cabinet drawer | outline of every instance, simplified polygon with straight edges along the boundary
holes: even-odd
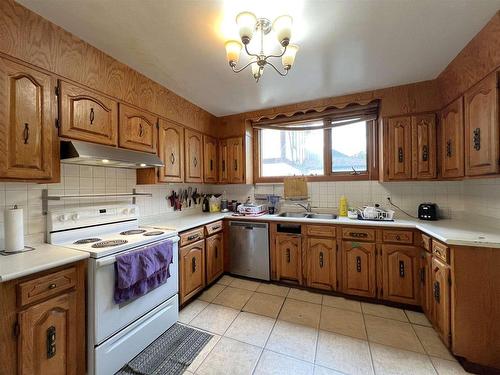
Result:
[[[342,229],[342,238],[345,239],[351,239],[365,241],[375,241],[375,229],[353,228],[347,227]]]
[[[432,251],[435,256],[443,261],[447,263],[449,263],[449,249],[446,245],[441,243],[434,240],[432,242]]]
[[[18,286],[18,303],[21,307],[43,299],[46,299],[63,291],[75,287],[77,280],[77,275],[75,266],[67,269],[21,283]]]
[[[219,232],[222,231],[223,227],[223,224],[222,220],[205,225],[206,236],[211,235]]]
[[[331,237],[335,237],[336,235],[336,229],[334,226],[322,225],[307,225],[306,230],[306,234],[312,236]]]
[[[421,234],[422,241],[422,245],[424,249],[430,252],[431,250],[431,237],[428,236],[424,234]]]
[[[197,228],[180,234],[180,246],[184,246],[204,238],[204,227],[199,227]]]
[[[413,242],[413,232],[411,231],[395,230],[383,230],[383,242],[404,243],[408,244],[412,244]]]

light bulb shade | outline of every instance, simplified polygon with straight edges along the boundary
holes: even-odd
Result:
[[[273,23],[272,27],[277,36],[278,42],[283,46],[287,46],[291,38],[292,17],[287,15],[282,15],[277,18]]]
[[[241,40],[245,44],[249,43],[253,35],[255,28],[257,20],[256,16],[250,12],[243,12],[238,14],[236,18],[236,22],[239,28],[239,32]]]
[[[242,48],[242,46],[240,42],[235,40],[230,40],[225,43],[225,44],[227,59],[230,65],[234,64],[235,65],[239,60],[240,53]]]
[[[297,45],[288,45],[284,54],[282,57],[282,62],[283,66],[285,69],[289,69],[293,66],[295,58],[299,48]]]
[[[252,64],[251,65],[252,74],[255,79],[257,79],[261,77],[263,73],[263,69],[257,64],[257,60],[255,59],[254,59]]]

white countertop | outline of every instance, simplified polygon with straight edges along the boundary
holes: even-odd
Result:
[[[35,273],[75,262],[89,257],[89,253],[43,243],[43,244],[30,245],[36,250],[6,256],[0,255],[0,282],[3,282],[18,278]]]
[[[146,221],[141,223],[141,225],[145,225],[162,228],[167,228],[176,230],[177,232],[181,232],[200,226],[219,220],[231,215],[231,213],[224,213],[218,212],[216,213],[202,213],[190,214],[173,218],[168,218],[168,217],[164,219],[156,217],[155,219]]]

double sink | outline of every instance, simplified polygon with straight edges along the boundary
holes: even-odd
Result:
[[[277,215],[278,217],[293,218],[315,219],[323,219],[332,220],[337,219],[337,215],[333,214],[310,213],[304,213],[288,212],[284,212]]]

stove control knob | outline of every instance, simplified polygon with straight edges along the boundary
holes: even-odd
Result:
[[[126,208],[122,210],[122,214],[124,215],[128,215],[129,214],[129,210],[130,209]]]
[[[65,215],[60,215],[57,217],[58,221],[63,222],[65,221]]]
[[[130,214],[132,214],[132,215],[136,213],[136,209],[135,208],[131,208],[130,210]]]
[[[80,217],[81,216],[77,213],[74,213],[71,218],[73,219],[71,220],[77,221]]]

